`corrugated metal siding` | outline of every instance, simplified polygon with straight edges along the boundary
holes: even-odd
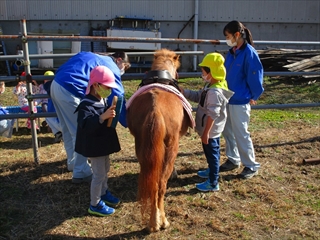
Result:
[[[117,15],[150,18],[161,21],[187,21],[194,13],[194,0],[92,0],[0,0],[0,20],[19,20],[23,18],[30,20],[103,20],[114,18]],[[199,21],[206,21],[226,22],[235,19],[245,22],[298,23],[314,23],[318,24],[320,21],[320,0],[199,0]]]
[[[249,0],[245,1],[237,0],[232,1],[230,0],[217,0],[215,1],[206,0],[202,1],[199,1],[199,21],[229,21],[235,19],[245,22],[290,22],[313,23],[319,23],[320,1],[318,0]]]
[[[71,19],[91,19],[93,18],[92,14],[93,10],[97,10],[95,9],[93,9],[93,5],[92,1],[72,1],[71,4],[71,10],[72,8],[71,15]]]
[[[194,0],[186,0],[184,1],[174,1],[168,2],[168,5],[165,9],[163,5],[160,7],[164,8],[163,10],[167,12],[167,19],[170,21],[185,21],[191,18],[191,17],[194,13],[194,11],[195,5]],[[200,2],[199,0],[199,8],[201,4],[200,5],[201,0]]]
[[[72,2],[77,2],[79,1],[61,0],[55,0],[53,1],[51,0],[51,5],[50,3],[51,8],[52,18],[54,20],[63,19],[67,20],[72,19],[72,9],[71,11],[72,6]]]
[[[149,1],[141,0],[139,1],[123,1],[121,2],[125,5],[123,6],[129,6],[129,9],[124,8],[119,8],[118,4],[117,2],[113,2],[113,12],[117,15],[123,15],[136,17],[140,17],[151,18],[157,20],[167,20],[168,18],[168,1],[164,0],[165,1]]]
[[[225,19],[229,19],[227,21],[232,20],[233,18],[234,13],[234,9],[232,6],[234,1],[214,1],[214,2],[205,0],[206,1],[199,1],[199,21],[226,21]]]
[[[14,1],[6,1],[7,13],[8,20],[17,20],[24,19],[28,17],[27,12],[27,5],[25,0],[18,0]],[[1,1],[1,9],[2,7],[2,2],[4,1]]]
[[[123,4],[130,6],[130,13],[123,13],[121,8],[119,8],[118,9],[116,1],[113,5],[114,5],[113,9],[113,14],[118,15],[127,15],[132,17],[151,18],[155,18],[151,15],[154,15],[154,7],[151,3],[150,5],[150,1],[140,0],[136,1],[123,1]]]
[[[263,14],[265,10],[263,6],[264,1],[255,2],[249,1],[238,1],[233,4],[234,11],[234,16],[231,20],[235,19],[239,19],[243,22],[253,22],[251,21],[257,22],[261,22],[263,18]]]
[[[140,1],[119,0],[116,1],[112,0],[109,2],[113,3],[111,5],[111,14],[112,14],[111,18],[113,18],[117,15],[118,16],[132,16],[132,12],[139,9],[144,5],[139,5]],[[131,2],[134,2],[134,4],[131,4]]]
[[[114,17],[112,13],[112,1],[100,0],[92,0],[92,4],[91,6],[92,8],[91,13],[92,19],[89,20],[103,20],[110,19]]]
[[[27,3],[27,8],[28,18],[30,19],[45,20],[49,20],[53,18],[52,15],[51,0],[29,0]]]
[[[6,20],[8,19],[7,14],[7,10],[6,1],[2,1],[0,4],[0,20]]]
[[[307,1],[306,6],[305,20],[304,21],[312,23],[320,23],[320,1],[315,1],[309,0],[311,1]]]
[[[252,8],[250,8],[250,12],[257,11],[258,11],[258,14],[263,16],[261,21],[274,22],[278,21],[278,2],[272,1],[265,1],[260,5],[259,9],[255,4],[252,4]],[[266,10],[266,9],[271,9],[267,11]]]

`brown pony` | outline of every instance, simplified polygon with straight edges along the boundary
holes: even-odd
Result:
[[[138,183],[138,200],[141,206],[141,213],[143,217],[149,206],[150,217],[147,229],[151,232],[157,231],[161,228],[166,228],[170,225],[166,218],[164,210],[164,196],[166,192],[167,182],[173,170],[175,161],[178,151],[180,137],[186,133],[190,124],[190,119],[184,109],[181,100],[178,96],[173,93],[157,88],[152,88],[134,98],[127,111],[128,127],[131,133],[135,138],[135,147],[136,155],[140,165],[140,171]],[[172,51],[166,49],[162,49],[155,52],[153,63],[151,68],[151,72],[154,70],[167,70],[174,78],[177,74],[177,69],[180,67],[179,56]]]

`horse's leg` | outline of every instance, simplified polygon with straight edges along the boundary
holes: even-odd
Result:
[[[149,232],[155,232],[160,230],[160,213],[158,205],[158,193],[160,192],[156,192],[155,194],[154,201],[153,200],[150,204],[151,209],[150,218],[149,222],[148,227]]]
[[[140,163],[139,186],[139,197],[142,203],[142,207],[146,209],[148,200],[150,203],[150,217],[148,225],[148,230],[151,232],[159,231],[161,226],[160,212],[159,207],[159,180],[162,176],[163,164],[163,159],[165,155],[165,149],[164,140],[166,133],[166,126],[163,117],[158,109],[155,106],[154,109],[147,114],[144,120],[146,124],[142,127],[141,132],[137,134],[136,139],[136,153]]]
[[[160,227],[158,214],[158,189],[151,190],[152,186],[149,186],[145,179],[146,175],[153,169],[148,169],[147,164],[149,158],[145,156],[145,150],[142,143],[142,139],[140,135],[135,135],[135,147],[136,153],[140,166],[140,171],[138,189],[138,195],[141,202],[141,212],[142,216],[145,214],[148,207],[147,201],[150,200],[150,212],[149,221],[147,225],[146,230],[151,233],[152,232],[159,231]],[[146,190],[150,190],[154,192],[152,192],[150,198],[149,195],[142,195],[147,193]]]
[[[174,136],[172,140],[166,150],[164,161],[163,176],[161,180],[160,179],[159,192],[159,196],[158,201],[160,213],[161,228],[168,228],[170,225],[165,215],[164,204],[164,199],[167,187],[168,178],[169,179],[174,167],[174,163],[178,152],[179,142],[179,138],[178,136]]]
[[[159,205],[159,213],[160,227],[164,229],[169,227],[170,225],[170,224],[167,219],[165,215],[164,204],[164,197],[166,192],[166,188],[167,184],[165,183],[168,182],[164,180],[161,182],[163,182],[160,186],[161,189],[159,189],[159,197],[158,201]]]

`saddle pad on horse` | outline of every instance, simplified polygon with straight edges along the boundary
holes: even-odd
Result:
[[[154,88],[158,88],[175,94],[176,95],[181,99],[183,107],[188,114],[190,121],[191,124],[190,127],[193,128],[195,127],[195,122],[192,113],[192,107],[191,105],[185,97],[174,87],[170,85],[165,85],[157,83],[152,83],[154,84],[150,84],[143,86],[136,91],[129,99],[126,103],[126,109],[128,109],[135,98],[136,97],[144,92]]]

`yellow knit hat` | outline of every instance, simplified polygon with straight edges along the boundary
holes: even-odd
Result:
[[[224,81],[226,77],[226,70],[224,66],[224,62],[225,60],[223,56],[219,53],[209,53],[204,57],[202,61],[199,65],[201,67],[206,67],[210,68],[210,72],[213,78],[220,81]]]
[[[46,76],[53,76],[55,74],[51,71],[47,71],[43,74]]]

